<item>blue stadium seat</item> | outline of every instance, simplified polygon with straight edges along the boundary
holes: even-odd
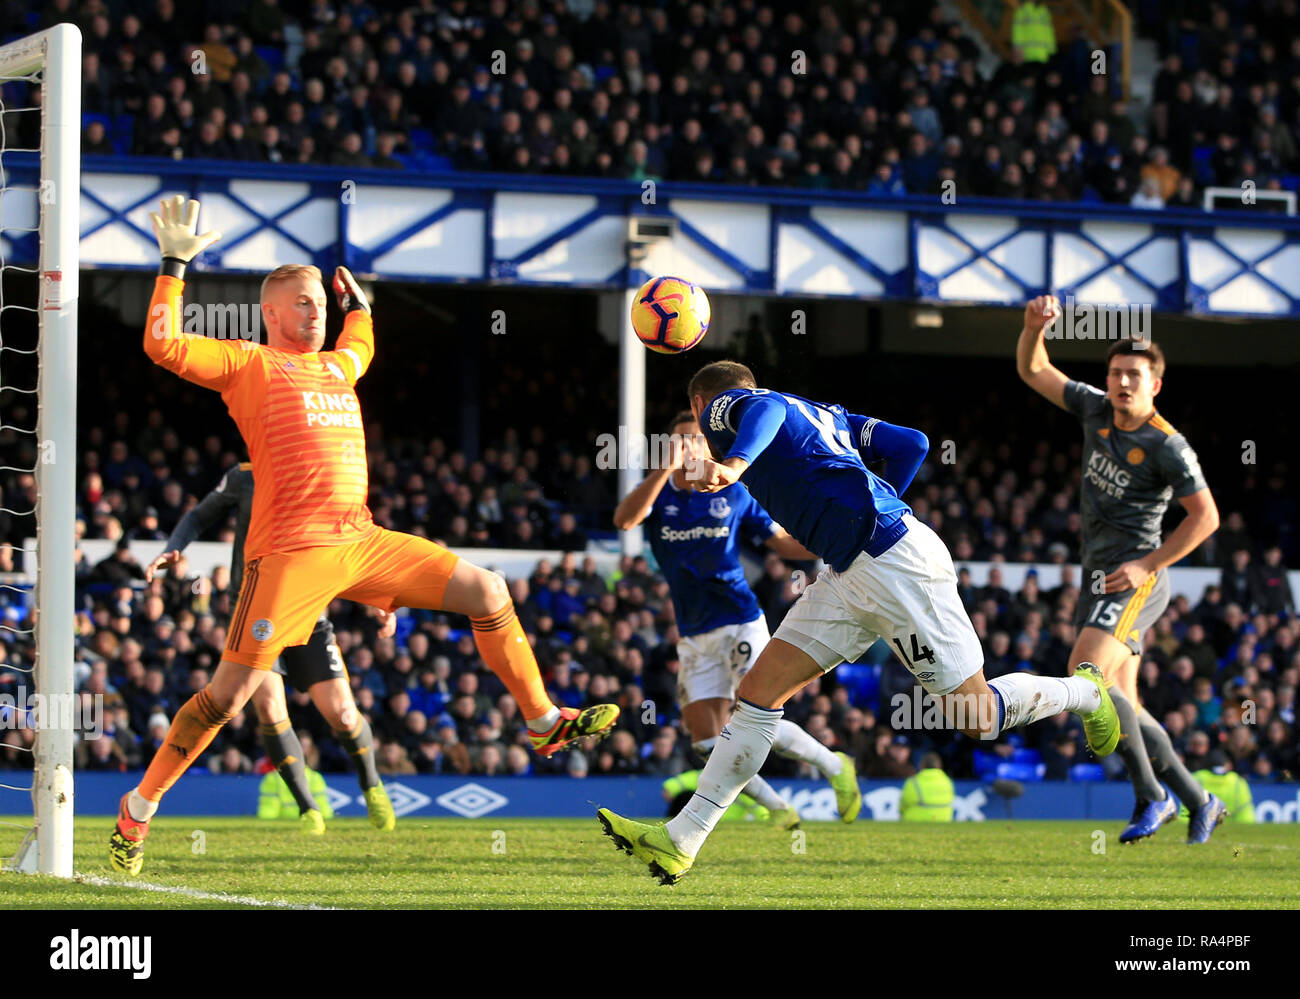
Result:
[[[421,151],[432,153],[434,146],[434,139],[432,131],[428,129],[418,128],[412,128],[409,133],[409,141],[413,151],[417,153]]]
[[[113,122],[111,116],[102,113],[92,112],[82,112],[82,126],[83,132],[92,122],[99,122],[104,128],[106,135],[111,136],[113,126]]]
[[[840,683],[848,690],[851,702],[856,705],[870,704],[874,702],[878,694],[880,682],[880,666],[868,663],[844,663],[834,672]]]
[[[415,629],[416,621],[413,615],[409,615],[398,616],[395,638],[396,643],[400,648],[405,648],[411,634]]]
[[[1003,761],[995,754],[979,750],[975,750],[973,754],[973,763],[977,779],[983,780],[995,772]]]
[[[284,65],[284,53],[278,46],[255,46],[254,50],[268,65],[273,73],[279,71]]]
[[[1011,762],[1035,765],[1043,762],[1040,752],[1034,749],[1017,749],[1013,754],[1011,758]]]
[[[1014,748],[1018,750],[1024,748],[1024,737],[1019,731],[1013,731],[1006,734],[1006,742]]]
[[[110,135],[115,151],[118,155],[126,155],[130,153],[134,137],[134,129],[135,115],[123,113],[115,117]]]
[[[1045,764],[1035,764],[1004,761],[997,766],[995,774],[998,779],[1014,780],[1022,782],[1036,782],[1043,781],[1046,769]]]
[[[1196,145],[1192,151],[1192,172],[1198,185],[1203,186],[1213,184],[1215,179],[1211,161],[1214,151],[1214,147],[1209,145]]]
[[[1080,763],[1070,767],[1069,776],[1070,781],[1105,781],[1106,777],[1104,767],[1098,763]]]

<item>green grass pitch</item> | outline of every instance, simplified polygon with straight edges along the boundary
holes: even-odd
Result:
[[[659,887],[641,865],[617,851],[591,820],[405,819],[393,834],[377,834],[364,819],[335,819],[322,839],[302,835],[296,825],[227,818],[161,818],[154,823],[141,882],[156,890],[133,887],[107,868],[108,817],[76,819],[76,870],[94,880],[78,881],[0,873],[0,895],[7,908],[225,908],[256,904],[339,907],[576,908],[582,909],[767,907],[788,908],[1300,908],[1300,829],[1292,825],[1224,825],[1206,847],[1185,846],[1186,822],[1175,822],[1150,841],[1123,847],[1116,840],[1123,823],[1008,821],[925,826],[860,821],[851,826],[807,822],[802,838],[761,825],[725,822],[714,834],[693,871],[676,888]],[[22,834],[12,826],[0,824],[0,856],[12,855]],[[1098,828],[1106,834],[1104,853],[1093,833]]]

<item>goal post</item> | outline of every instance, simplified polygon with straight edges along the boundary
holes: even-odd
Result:
[[[73,871],[73,729],[78,712],[74,708],[74,597],[77,344],[80,182],[81,89],[81,34],[75,25],[65,23],[0,47],[0,81],[27,80],[41,89],[39,144],[40,180],[35,193],[39,251],[36,311],[38,364],[35,479],[37,536],[34,687],[43,710],[35,732],[32,793],[35,826],[14,861],[17,869],[71,878]]]

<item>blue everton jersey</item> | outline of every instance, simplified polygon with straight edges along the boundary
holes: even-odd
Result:
[[[726,456],[736,439],[736,429],[749,399],[763,395],[784,404],[784,418],[771,443],[758,454],[740,479],[752,495],[790,534],[837,571],[844,571],[863,550],[879,555],[907,530],[900,519],[911,510],[891,484],[868,469],[864,461],[876,458],[871,445],[872,429],[879,421],[849,413],[840,405],[829,405],[763,389],[734,388],[719,394],[709,403],[701,417],[702,431],[718,456]]]
[[[678,628],[682,637],[704,633],[725,625],[751,622],[761,616],[761,609],[747,582],[738,554],[738,540],[742,530],[761,542],[772,536],[776,525],[742,485],[734,484],[719,492],[709,494],[677,489],[670,478],[655,500],[645,522],[647,538],[670,589],[674,603]]]

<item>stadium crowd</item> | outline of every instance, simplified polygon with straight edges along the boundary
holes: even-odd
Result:
[[[608,527],[614,491],[575,442],[548,439],[541,428],[508,430],[472,461],[437,437],[418,452],[373,450],[371,506],[377,522],[460,546],[492,545],[564,551],[540,559],[529,577],[510,579],[511,590],[556,702],[577,707],[612,699],[624,706],[620,731],[590,753],[572,752],[544,762],[529,753],[515,702],[479,659],[466,621],[415,611],[396,639],[376,637],[377,624],[356,605],[339,600],[330,611],[359,706],[372,720],[384,773],[640,773],[669,776],[691,765],[676,709],[676,634],[667,586],[645,558],[625,558],[612,576],[598,573],[586,551],[589,535]],[[163,541],[181,516],[240,456],[220,434],[185,442],[155,408],[136,414],[123,410],[82,430],[78,537],[115,540],[113,554],[93,565],[78,549],[78,686],[84,698],[103,698],[108,738],[80,743],[79,762],[84,768],[122,770],[148,763],[179,704],[206,683],[218,661],[233,600],[224,566],[207,578],[192,577],[185,563],[147,586],[127,541]],[[1143,700],[1192,763],[1221,747],[1239,771],[1258,779],[1295,779],[1297,742],[1295,692],[1300,683],[1300,631],[1277,532],[1250,534],[1245,524],[1295,524],[1294,513],[1264,520],[1236,494],[1224,492],[1224,525],[1191,561],[1221,567],[1220,582],[1199,594],[1179,594],[1150,636],[1141,671]],[[962,561],[993,561],[986,579],[961,570],[960,593],[986,650],[987,676],[1023,669],[1063,676],[1075,632],[1071,619],[1079,581],[1068,576],[1078,552],[1077,450],[1050,450],[1045,441],[1017,466],[1008,456],[972,454],[953,466],[928,461],[908,498]],[[787,714],[827,744],[854,754],[866,777],[906,776],[921,751],[936,747],[953,775],[972,774],[974,743],[912,728],[908,717],[894,717],[894,696],[911,691],[913,679],[880,644],[858,664],[841,668],[792,699]],[[31,666],[30,618],[12,591],[0,590],[0,693],[16,697]],[[1082,732],[1073,716],[1064,715],[1026,730],[1023,746],[1039,751],[1049,777],[1064,778],[1084,756]],[[289,706],[314,768],[345,771],[350,763],[303,692],[293,692]],[[207,758],[213,770],[248,771],[260,755],[255,718],[246,711],[219,736]],[[769,552],[754,587],[772,629],[798,595],[791,567]],[[30,766],[31,731],[12,723],[0,727],[0,766]],[[13,569],[13,547],[34,533],[32,517],[6,513],[0,527],[0,572]],[[998,563],[1061,563],[1013,592],[1003,585]],[[30,475],[7,471],[4,506],[17,509],[35,494]],[[1010,756],[1023,744],[1015,737],[980,749]],[[794,765],[773,756],[768,772],[793,777]],[[208,540],[230,541],[230,526]]]
[[[394,4],[355,0],[217,0],[180,4],[173,0],[49,0],[41,5],[5,3],[11,27],[76,20],[85,34],[84,152],[382,168],[450,169],[862,191],[881,196],[941,193],[1057,201],[1094,200],[1153,208],[1197,208],[1205,185],[1295,189],[1300,105],[1300,23],[1293,0],[1223,3],[1148,0],[1137,22],[1158,41],[1162,61],[1149,107],[1135,107],[1121,94],[1112,50],[1110,73],[1098,72],[1097,51],[1081,34],[1043,50],[1017,44],[987,79],[979,72],[980,47],[934,3],[837,2],[795,8],[749,0],[674,0],[665,3],[549,0],[429,0]]]

